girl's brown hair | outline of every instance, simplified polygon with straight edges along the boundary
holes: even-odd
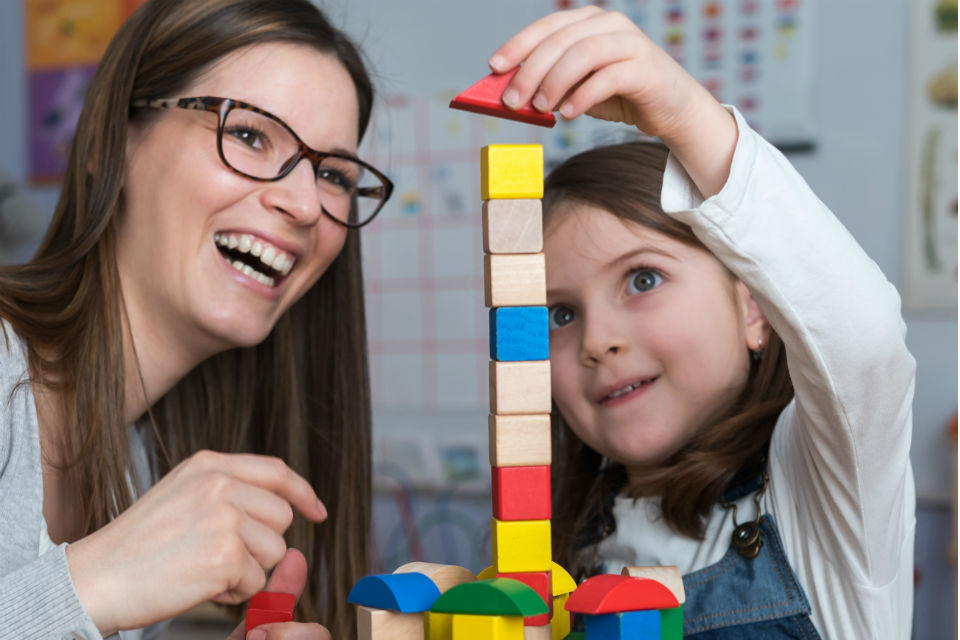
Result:
[[[149,0],[120,28],[101,60],[80,118],[61,195],[50,228],[33,259],[26,265],[0,268],[0,314],[27,343],[32,380],[57,391],[63,400],[63,415],[74,416],[75,424],[66,425],[66,469],[78,490],[86,535],[105,525],[136,500],[127,477],[136,477],[124,417],[123,303],[115,256],[117,220],[122,208],[122,180],[131,100],[173,97],[228,52],[262,42],[286,42],[306,45],[336,58],[352,77],[358,98],[360,138],[368,123],[375,93],[359,50],[307,0]],[[298,606],[298,618],[324,621],[335,637],[353,637],[356,631],[345,597],[354,582],[367,573],[371,491],[369,394],[359,234],[349,229],[344,248],[317,284],[281,318],[268,338],[255,348],[230,350],[199,365],[151,409],[156,428],[154,473],[163,474],[198,449],[277,455],[310,481],[329,511],[329,520],[316,528],[298,517],[286,534],[288,544],[305,552],[309,568],[308,583]]]
[[[773,331],[760,360],[752,360],[748,381],[741,395],[711,429],[707,429],[659,466],[645,471],[643,477],[628,484],[622,466],[604,458],[577,438],[554,406],[553,415],[553,551],[557,562],[579,576],[593,568],[589,558],[583,558],[584,547],[600,540],[610,528],[612,495],[625,490],[634,496],[659,495],[664,521],[678,533],[694,538],[703,537],[704,519],[738,471],[762,464],[777,417],[793,396],[783,344]],[[573,156],[552,170],[545,181],[543,206],[546,229],[571,205],[582,204],[599,208],[625,220],[647,227],[685,244],[706,249],[689,227],[664,213],[659,202],[668,150],[660,144],[637,142],[598,148]]]

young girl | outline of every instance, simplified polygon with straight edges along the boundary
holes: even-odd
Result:
[[[150,0],[122,26],[99,65],[80,120],[62,193],[49,233],[31,263],[0,271],[0,637],[98,637],[155,624],[208,600],[239,605],[261,588],[300,594],[298,619],[324,620],[341,639],[354,634],[346,593],[367,570],[370,499],[370,426],[358,228],[374,217],[390,194],[391,182],[355,155],[372,110],[373,90],[359,52],[308,0]],[[271,637],[329,638],[319,624],[288,624],[271,627]]]
[[[490,65],[501,72],[523,64],[503,97],[508,106],[526,103],[573,118],[583,113],[632,124],[666,144],[627,144],[585,152],[558,166],[545,181],[544,209],[552,376],[556,423],[554,543],[556,560],[581,575],[633,565],[679,565],[687,593],[684,630],[686,638],[907,638],[911,627],[915,495],[909,461],[914,362],[906,349],[896,290],[780,154],[749,128],[735,109],[723,107],[623,16],[589,7],[547,16],[522,30],[495,53]]]

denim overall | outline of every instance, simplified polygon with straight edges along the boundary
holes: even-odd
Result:
[[[751,559],[743,557],[732,546],[718,563],[683,576],[686,599],[684,606],[684,638],[692,640],[763,640],[796,639],[817,640],[821,639],[810,619],[810,605],[786,558],[781,540],[772,516],[764,514],[759,521],[762,544],[758,555]],[[747,481],[733,486],[726,491],[724,499],[731,503],[760,489],[763,475],[757,474]]]

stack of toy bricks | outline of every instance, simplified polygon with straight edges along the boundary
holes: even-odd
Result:
[[[481,181],[485,290],[485,305],[489,307],[490,339],[489,383],[490,387],[489,446],[492,477],[492,530],[493,570],[497,577],[517,579],[533,588],[551,608],[551,613],[526,619],[526,637],[551,638],[550,623],[553,602],[551,542],[550,445],[550,420],[551,398],[548,327],[541,213],[543,186],[543,150],[539,145],[488,145],[481,151]]]

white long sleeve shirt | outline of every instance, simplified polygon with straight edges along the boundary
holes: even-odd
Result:
[[[812,606],[812,620],[823,639],[909,639],[913,604],[913,549],[915,522],[915,490],[909,458],[916,363],[905,347],[899,295],[875,264],[781,154],[747,126],[740,114],[733,110],[740,131],[729,177],[721,192],[705,201],[673,155],[668,161],[661,198],[663,210],[692,227],[696,235],[749,289],[785,345],[795,397],[780,415],[773,434],[768,461],[769,485],[762,501],[763,510],[775,518],[788,559]],[[619,497],[615,501],[616,532],[599,544],[599,557],[608,572],[618,572],[623,565],[677,565],[684,575],[718,562],[730,546],[733,524],[730,512],[718,505],[708,518],[704,542],[678,536],[659,517],[659,499]],[[737,503],[740,523],[756,514],[750,495]]]

